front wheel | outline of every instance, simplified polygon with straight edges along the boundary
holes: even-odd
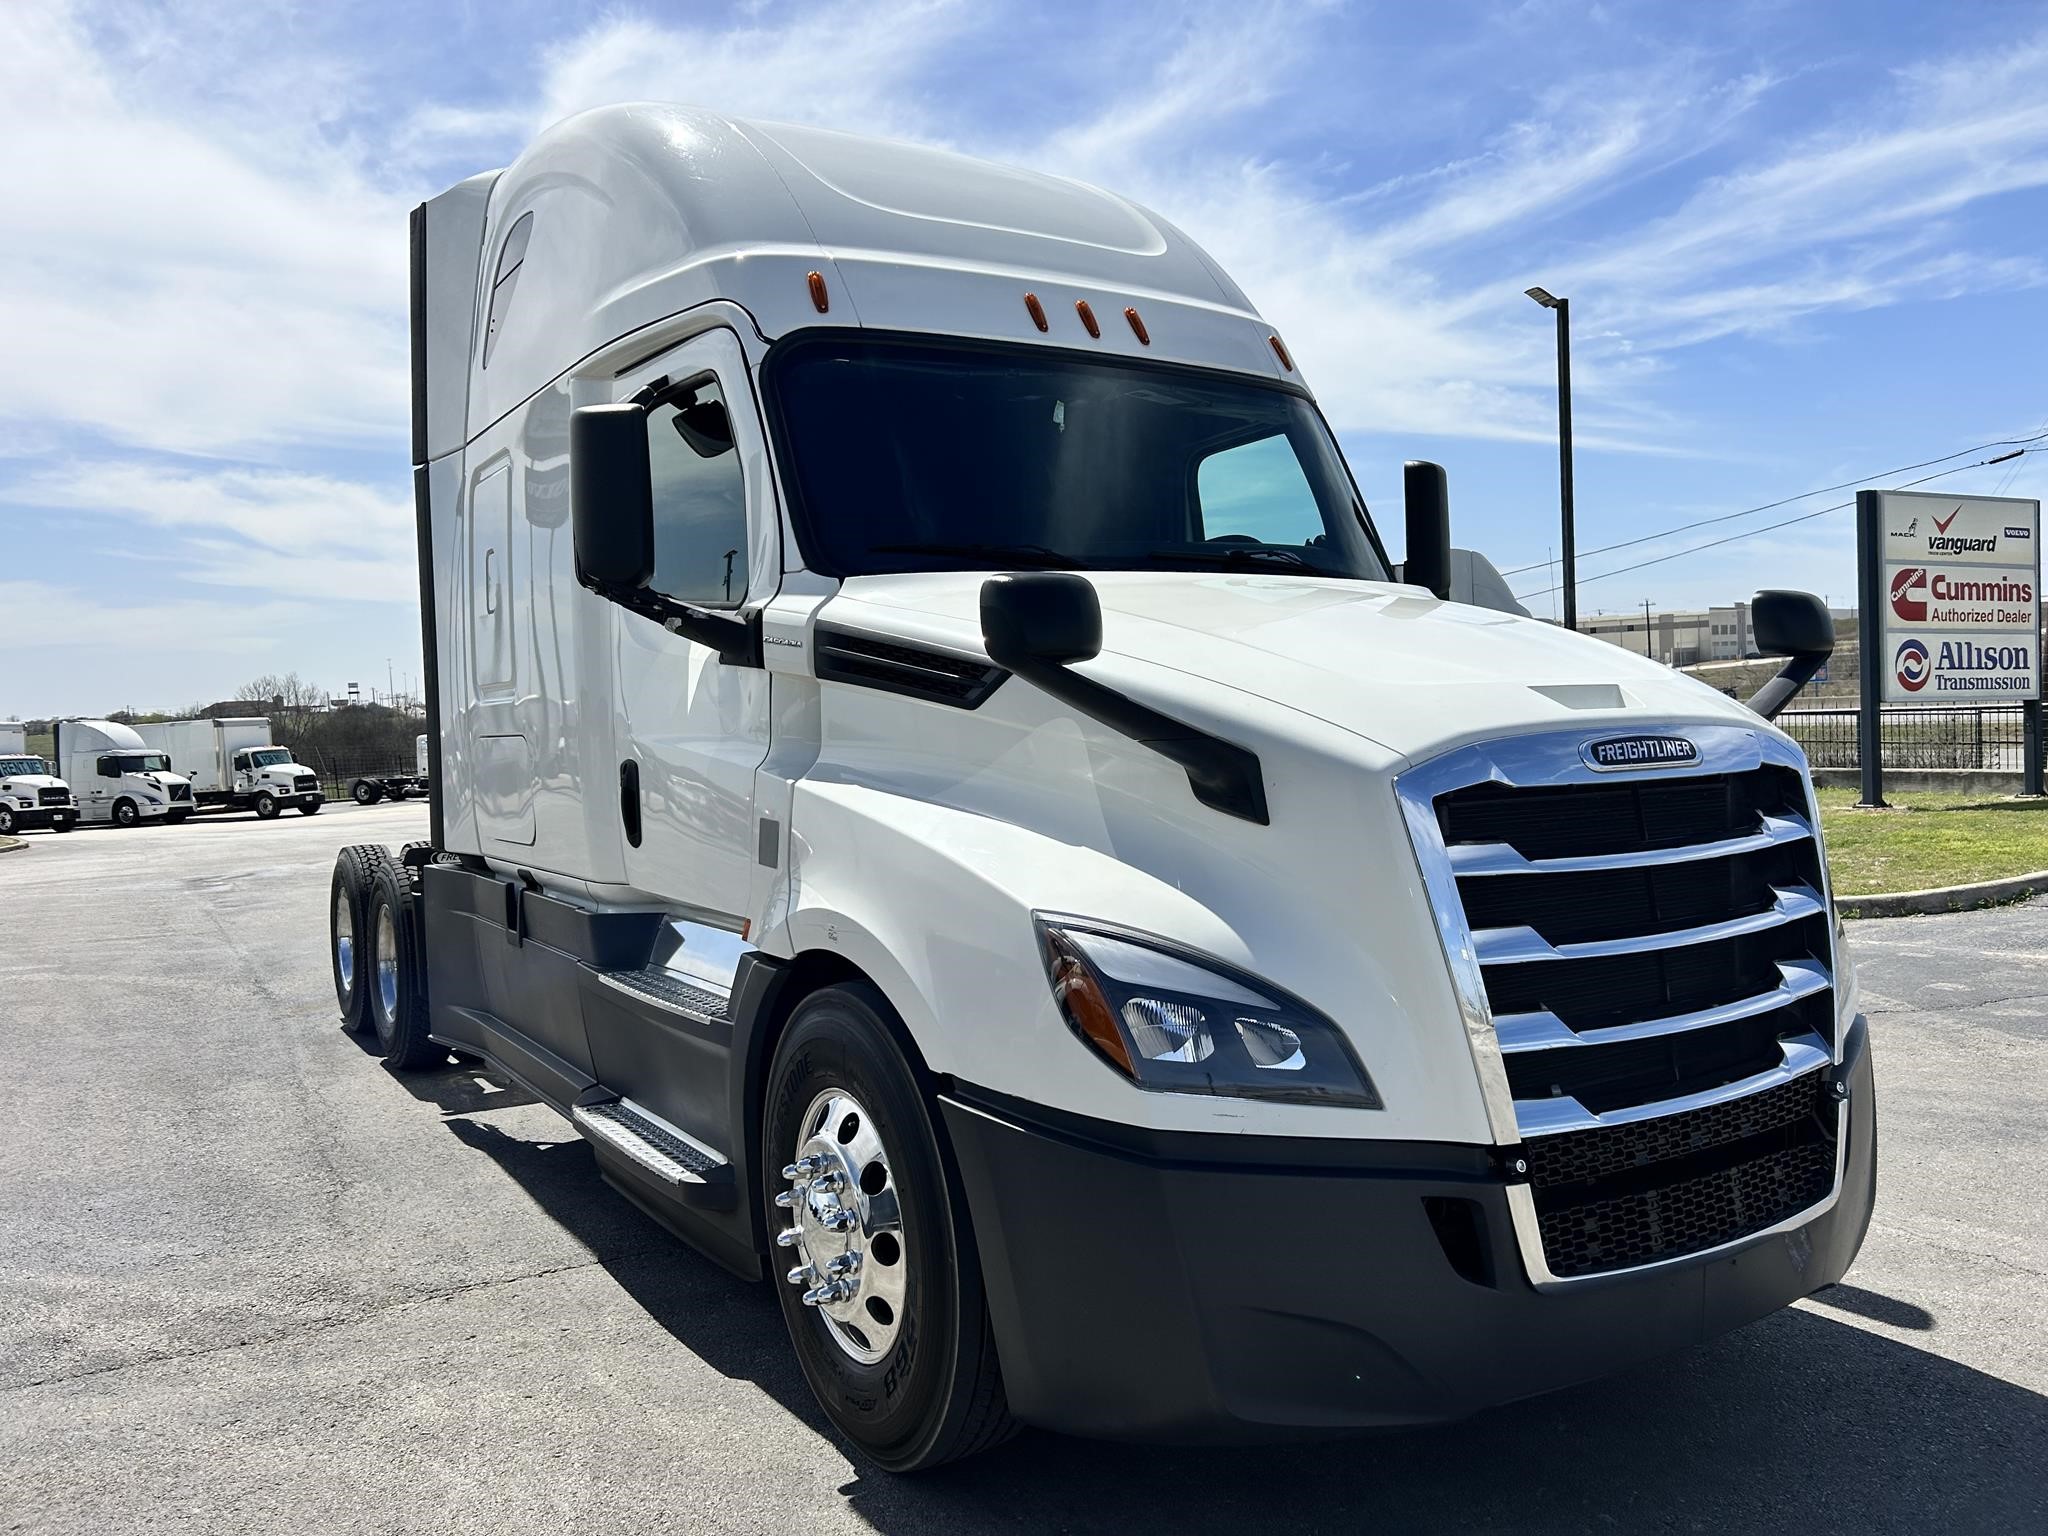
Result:
[[[379,786],[367,780],[358,780],[353,785],[351,790],[352,796],[356,803],[362,806],[368,806],[375,803],[381,798],[382,792]]]
[[[61,833],[67,833],[73,830],[76,825],[76,818],[59,818],[52,821],[52,830]]]
[[[275,797],[268,793],[261,793],[255,798],[254,809],[257,818],[265,820],[274,819],[279,813],[280,808]]]
[[[141,818],[138,806],[131,800],[124,798],[116,802],[112,811],[113,820],[119,827],[132,828],[139,824]]]
[[[323,798],[315,796],[301,801],[298,808],[302,815],[311,816],[318,813],[324,803]]]
[[[888,1004],[869,984],[853,983],[820,990],[800,1003],[778,1045],[766,1089],[763,1200],[777,1244],[793,1265],[778,1292],[799,1361],[820,1405],[844,1435],[884,1469],[903,1473],[932,1467],[994,1445],[1012,1433],[966,1205],[948,1168],[926,1096],[895,1038]]]
[[[6,836],[14,833],[16,825],[16,816],[12,807],[0,803],[0,836]]]

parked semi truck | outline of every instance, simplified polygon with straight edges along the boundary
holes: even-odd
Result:
[[[71,786],[81,824],[108,823],[128,828],[147,822],[179,823],[187,819],[195,808],[190,781],[173,770],[169,754],[150,747],[132,726],[105,720],[60,720],[55,723],[54,749],[60,774]]]
[[[76,824],[77,812],[68,784],[52,774],[43,759],[28,752],[26,728],[20,723],[0,721],[0,836],[43,827],[66,833]]]
[[[273,819],[288,807],[309,816],[318,812],[325,800],[315,771],[296,762],[289,750],[274,744],[268,717],[240,718],[207,718],[139,724],[134,729],[146,744],[163,752],[190,781],[195,807],[200,810],[252,810],[260,819]]]
[[[1180,230],[1112,193],[923,149],[654,105],[601,109],[551,128],[508,169],[463,181],[412,215],[414,459],[434,800],[428,843],[343,850],[331,885],[331,958],[341,1014],[400,1069],[475,1054],[568,1117],[618,1191],[736,1273],[773,1280],[801,1366],[831,1422],[882,1467],[919,1469],[994,1443],[1019,1422],[1112,1437],[1211,1441],[1439,1421],[1622,1368],[1760,1317],[1842,1277],[1863,1239],[1874,1193],[1872,1065],[1801,750],[1766,720],[1825,658],[1833,627],[1810,595],[1759,594],[1752,617],[1786,670],[1748,707],[1620,649],[1452,594],[1443,472],[1408,465],[1405,561],[1395,564],[1284,337]]]

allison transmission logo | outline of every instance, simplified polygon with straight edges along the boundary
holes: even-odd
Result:
[[[1895,671],[1900,686],[1909,692],[1918,692],[1928,683],[1932,672],[1929,654],[1926,646],[1917,639],[1908,639],[1899,646],[1895,655]]]
[[[1624,736],[1587,742],[1581,746],[1582,758],[1593,768],[1603,770],[1662,767],[1688,765],[1698,761],[1698,747],[1686,738],[1657,736]]]

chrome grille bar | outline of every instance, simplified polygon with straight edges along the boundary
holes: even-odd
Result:
[[[1623,870],[1728,857],[1813,838],[1813,827],[1802,817],[1765,815],[1756,833],[1712,842],[1657,849],[1630,850],[1614,854],[1528,859],[1507,843],[1457,845],[1447,850],[1454,873],[1458,876],[1589,872]]]
[[[1759,932],[1823,913],[1826,907],[1819,893],[1806,886],[1773,889],[1774,903],[1769,910],[1691,928],[1553,945],[1541,937],[1533,928],[1522,926],[1476,930],[1471,937],[1481,966],[1631,955],[1707,942]]]
[[[1833,1059],[1830,1047],[1817,1034],[1808,1034],[1780,1042],[1783,1060],[1779,1066],[1720,1087],[1677,1098],[1622,1107],[1600,1113],[1588,1110],[1578,1099],[1567,1095],[1547,1099],[1514,1101],[1518,1120],[1524,1138],[1622,1125],[1708,1107],[1775,1087],[1829,1064]]]
[[[1495,1027],[1500,1049],[1505,1053],[1617,1043],[1691,1031],[1770,1013],[1827,991],[1832,983],[1823,965],[1812,961],[1787,961],[1777,963],[1783,979],[1777,988],[1742,1000],[1678,1015],[1608,1027],[1574,1030],[1548,1011],[1496,1016]]]

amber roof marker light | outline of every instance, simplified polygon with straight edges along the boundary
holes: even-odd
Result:
[[[818,313],[824,314],[829,312],[829,296],[824,277],[820,271],[812,270],[807,274],[807,282],[811,299]]]
[[[1294,372],[1294,366],[1289,353],[1278,336],[1269,334],[1269,343],[1278,360],[1285,371]]]
[[[1099,339],[1101,335],[1100,327],[1089,303],[1085,300],[1078,300],[1075,305],[1075,309],[1090,337]]]
[[[1036,327],[1041,333],[1049,331],[1049,322],[1039,299],[1035,293],[1026,292],[1024,296],[1025,307]]]
[[[1135,307],[1125,307],[1124,315],[1138,341],[1143,345],[1149,346],[1150,342],[1149,334],[1143,321]]]

